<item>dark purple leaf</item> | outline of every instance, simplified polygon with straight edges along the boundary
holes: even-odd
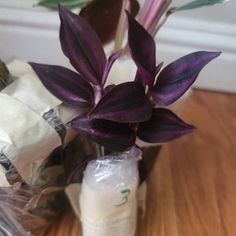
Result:
[[[117,85],[108,93],[102,98],[99,102],[96,107],[92,110],[90,114],[89,114],[91,118],[98,119],[104,119],[124,123],[131,123],[142,122],[148,120],[151,116],[152,109],[149,100],[146,95],[144,89],[140,84],[133,82],[128,82]]]
[[[79,132],[90,136],[90,138],[99,144],[110,150],[118,151],[122,151],[127,148],[135,144],[135,133],[133,129],[127,124],[119,123],[111,121],[103,120],[96,119],[96,120],[91,119],[87,117],[78,117],[71,121],[70,126],[75,129]]]
[[[111,91],[115,86],[116,85],[113,84],[106,86],[104,90],[104,94],[105,94]]]
[[[139,67],[137,70],[135,78],[135,82],[141,83],[144,87],[147,85],[152,88],[153,86],[154,81],[157,75],[160,71],[163,65],[163,62],[161,63],[155,67],[155,69],[152,75],[149,71],[148,71],[142,67]]]
[[[193,53],[189,54],[181,58],[170,64],[161,71],[154,86],[152,93],[152,96],[156,104],[163,106],[168,105],[174,102],[187,91],[189,87],[193,84],[196,79],[198,75],[205,65],[209,63],[212,60],[221,54],[218,52],[210,52],[200,51]]]
[[[34,63],[30,63],[30,64],[34,70],[45,87],[55,96],[66,104],[72,106],[77,106],[82,104],[80,103],[86,103],[93,104],[94,100],[94,94],[92,86],[78,74],[70,70],[60,66],[51,65],[47,65]]]
[[[111,69],[113,64],[121,55],[121,51],[119,51],[114,53],[108,58],[104,71],[102,81],[102,85],[104,85],[105,84],[109,73]]]
[[[155,42],[151,35],[146,31],[142,25],[140,25],[127,11],[128,21],[129,22],[128,39],[129,45],[132,57],[134,60],[137,66],[141,71],[145,70],[150,73],[151,76],[153,76],[152,81],[153,84],[155,78],[153,74],[154,74],[156,65],[156,51]],[[141,83],[149,85],[150,83],[150,79],[145,76],[142,78],[138,78],[144,81]]]
[[[152,87],[154,82],[154,76],[148,71],[142,67],[138,67],[137,70],[135,78],[135,82],[142,84],[144,88],[147,85]]]
[[[172,112],[169,110],[161,108],[157,108],[159,109],[153,109],[153,113],[151,119],[147,121],[140,124],[138,130],[137,135],[141,140],[152,143],[160,143],[170,141],[184,135],[191,133],[195,128],[194,126],[188,124],[183,121]]]
[[[121,12],[123,0],[93,0],[91,3],[81,10],[80,15],[82,17],[90,24],[95,31],[99,37],[102,43],[107,43],[114,38],[117,28]],[[131,11],[132,15],[136,15],[139,9],[139,5],[137,1],[138,0],[132,0],[130,1],[131,5]]]
[[[79,73],[83,75],[85,79],[96,85],[101,85],[102,81],[102,78],[106,63],[106,57],[104,51],[100,42],[97,36],[94,32],[92,28],[80,17],[76,15],[62,7],[59,7],[60,17],[61,21],[60,34],[60,38],[62,49],[64,53],[69,59],[71,63],[76,69]]]

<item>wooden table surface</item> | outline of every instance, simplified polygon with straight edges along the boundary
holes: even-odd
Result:
[[[163,147],[155,164],[155,166],[148,180],[148,192],[146,217],[139,224],[137,232],[137,236],[236,236],[236,95],[229,95],[217,93],[199,91],[195,91],[187,103],[182,116],[185,120],[197,126],[198,130],[193,134],[167,144]],[[72,212],[67,212],[60,221],[53,226],[47,236],[81,236],[79,222],[74,216]]]

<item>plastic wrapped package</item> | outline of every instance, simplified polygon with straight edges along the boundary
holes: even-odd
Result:
[[[114,236],[112,235],[121,236],[134,236],[135,234],[137,213],[137,190],[139,182],[138,162],[141,158],[141,151],[134,147],[126,152],[115,155],[110,155],[91,161],[87,166],[85,171],[81,189],[79,203],[80,201],[80,214],[83,231],[83,236]]]
[[[45,88],[29,64],[21,61],[16,60],[7,65],[11,78],[12,82],[0,92],[0,104],[1,108],[0,115],[0,163],[4,168],[0,170],[3,175],[10,165],[13,164],[25,182],[29,184],[34,184],[32,180],[37,179],[37,173],[39,168],[53,150],[57,147],[62,145],[72,139],[74,136],[70,129],[64,125],[77,115],[85,112],[81,110],[72,109],[64,105]]]
[[[79,193],[71,192],[66,192],[69,195],[67,197],[65,193],[65,186],[71,190],[74,186],[78,187],[81,180],[83,171],[91,155],[94,151],[93,143],[91,143],[84,137],[77,136],[64,147],[59,147],[54,150],[39,169],[37,177],[34,181],[35,185],[27,185],[21,177],[13,165],[10,166],[5,175],[3,175],[4,178],[1,183],[6,183],[8,187],[0,186],[0,236],[38,236],[45,235],[45,233],[48,229],[61,215],[69,205],[68,197],[73,198],[77,197],[78,200]],[[75,211],[80,208],[78,206],[72,205],[72,207]]]

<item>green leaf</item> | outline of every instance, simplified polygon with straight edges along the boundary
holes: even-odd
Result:
[[[1,61],[1,58],[0,61],[0,90],[6,87],[7,86],[8,80],[9,72],[4,62]]]
[[[202,7],[209,6],[217,4],[225,3],[233,0],[196,0],[179,7],[175,7],[177,8],[172,9],[172,11],[178,11],[189,10],[196,9]]]
[[[52,9],[58,9],[58,4],[59,4],[67,8],[71,9],[77,7],[81,8],[87,5],[90,1],[91,0],[43,0],[38,3],[39,6],[43,6]]]

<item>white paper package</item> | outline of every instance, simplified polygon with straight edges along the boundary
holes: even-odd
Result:
[[[39,79],[28,63],[16,60],[7,65],[11,75],[14,81],[4,89],[0,93],[0,162],[4,168],[7,168],[6,160],[13,164],[23,179],[29,184],[33,184],[32,182],[35,177],[40,166],[43,162],[55,148],[63,144],[63,140],[67,141],[73,137],[65,125],[69,121],[81,112],[77,110],[69,108],[61,103],[62,102],[55,97],[44,87]],[[0,169],[1,173],[4,171]]]
[[[133,147],[131,150],[123,154],[107,156],[90,162],[85,171],[81,189],[79,203],[80,201],[80,214],[83,232],[83,236],[131,236],[135,236],[137,212],[137,190],[139,181],[139,177],[137,165],[138,161],[141,157],[140,151]]]

